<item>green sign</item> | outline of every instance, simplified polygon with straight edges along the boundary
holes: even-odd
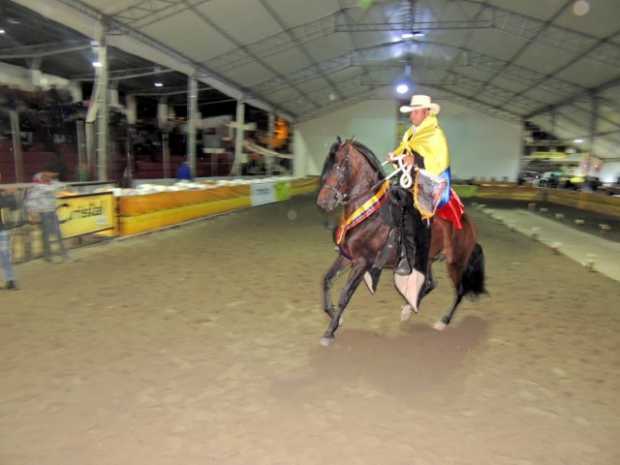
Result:
[[[290,183],[286,181],[276,182],[274,186],[275,192],[275,196],[277,201],[284,201],[290,199],[291,195]]]

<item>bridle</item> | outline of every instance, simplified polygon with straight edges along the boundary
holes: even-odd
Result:
[[[347,168],[341,165],[346,162],[347,167],[350,161],[349,154],[351,144],[346,141],[339,145],[336,154],[340,151],[345,144],[349,144],[349,148],[347,151],[343,160],[335,164],[334,168],[337,172],[336,176],[337,178],[335,186],[330,184],[325,184],[323,187],[327,188],[333,192],[336,198],[336,206],[340,205],[344,206],[365,196],[371,193],[385,181],[385,179],[380,179],[368,189],[351,197],[349,193],[342,193],[337,187],[340,183],[342,179],[347,173],[345,172]]]

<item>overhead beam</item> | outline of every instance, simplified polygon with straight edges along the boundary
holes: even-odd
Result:
[[[566,63],[547,74],[526,88],[516,93],[512,98],[516,98],[524,94],[545,83],[552,78],[558,75],[579,61],[585,58],[590,53],[591,53],[602,45],[609,42],[612,38],[620,35],[620,29],[614,33],[611,34],[606,37],[599,40],[584,52],[570,60]],[[506,104],[510,102],[510,100],[501,103]]]
[[[427,82],[422,82],[418,85],[438,90],[459,98],[462,101],[472,102],[480,109],[496,116],[503,114],[509,116],[511,120],[522,120],[522,115],[512,111],[477,99],[473,99],[469,96],[458,91],[437,83]],[[367,86],[366,88],[352,94],[348,98],[341,102],[335,102],[324,109],[329,111],[339,107],[342,104],[350,103],[350,100],[360,95],[366,95],[379,89],[390,87],[378,81],[375,86]],[[314,117],[324,112],[322,111],[312,111],[300,115],[299,121],[303,121]],[[346,83],[359,81],[364,75],[361,73],[345,81],[341,82],[342,86]],[[294,99],[279,103],[284,106],[295,101]]]
[[[145,71],[133,70],[120,70],[110,71],[109,81],[118,81],[164,74],[172,73],[178,71],[170,69],[157,69],[157,67],[152,67]],[[86,76],[82,75],[71,78],[71,80],[83,82],[93,81],[95,76]]]
[[[193,60],[172,48],[138,30],[110,17],[110,26],[115,32],[108,37],[108,45],[153,62],[167,68],[173,69],[187,75],[196,75],[197,79],[234,98],[238,98],[245,94],[249,95],[264,106],[273,109],[274,105],[269,100],[222,77],[208,67]],[[47,0],[43,3],[39,0],[13,0],[17,3],[53,21],[58,21],[92,39],[96,40],[98,24],[103,20],[104,16],[100,11],[79,0]],[[277,109],[282,116],[290,121],[294,121],[295,115],[281,109]]]
[[[259,0],[260,3],[276,23],[280,26],[290,39],[292,41],[296,44],[298,49],[312,65],[323,79],[327,82],[332,90],[338,98],[344,98],[336,83],[323,72],[317,62],[304,45],[290,30],[286,25],[280,15],[264,0]]]
[[[23,46],[11,48],[10,50],[2,49],[0,51],[0,60],[38,58],[68,53],[91,48],[91,45],[89,41],[77,40],[79,41],[66,41],[49,44],[43,44]]]
[[[467,49],[471,41],[475,30],[469,30],[466,34],[459,51],[456,57],[451,62],[442,82],[443,85],[449,76],[449,73],[453,71],[462,56],[466,56],[470,52]],[[478,20],[488,7],[488,0],[485,0],[475,15],[474,14],[473,20]]]
[[[484,91],[490,83],[491,83],[505,71],[504,70],[514,64],[526,51],[535,40],[548,29],[559,16],[565,12],[568,7],[574,3],[574,0],[565,0],[562,6],[547,20],[543,24],[532,37],[527,40],[526,43],[521,46],[501,68],[485,81],[478,93],[478,95]]]
[[[278,71],[271,65],[255,54],[217,23],[210,18],[200,10],[192,6],[189,9],[200,18],[203,22],[211,27],[237,47],[243,50],[250,55],[260,64],[278,78],[286,82],[288,81],[287,77]],[[296,90],[299,95],[311,102],[314,106],[318,107],[322,106],[313,100],[300,88],[290,82],[289,86]],[[183,0],[188,6],[189,4],[189,0]],[[239,95],[237,98],[243,97],[243,95]]]
[[[509,9],[494,5],[487,5],[495,14],[496,20],[495,27],[500,31],[508,34],[529,39],[533,36],[540,27],[544,27],[544,21],[538,18]],[[556,23],[548,27],[545,34],[538,36],[540,42],[572,53],[581,53],[586,46],[600,40],[597,36],[573,29],[568,28]],[[590,59],[612,66],[619,66],[620,60],[620,43],[614,42],[608,42],[608,54],[590,54]],[[484,5],[488,0],[455,0],[453,1],[473,5]]]
[[[620,86],[620,75],[597,86],[585,89],[575,94],[568,98],[553,104],[543,106],[524,116],[525,119],[530,119],[541,114],[555,110],[568,105],[589,95],[597,95],[609,89]]]

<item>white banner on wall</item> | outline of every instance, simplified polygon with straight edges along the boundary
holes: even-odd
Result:
[[[252,206],[256,206],[271,203],[276,201],[276,197],[274,185],[273,183],[259,183],[255,184],[251,184],[251,200]]]

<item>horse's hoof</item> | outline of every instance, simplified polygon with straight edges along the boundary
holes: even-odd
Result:
[[[433,326],[434,329],[438,331],[443,331],[447,326],[444,322],[440,321],[437,321]]]
[[[411,318],[412,314],[412,309],[411,305],[407,304],[402,307],[400,318],[401,322],[403,322],[407,321]]]
[[[320,344],[325,347],[327,347],[331,345],[334,342],[335,338],[333,337],[325,337],[325,336],[320,339]]]

